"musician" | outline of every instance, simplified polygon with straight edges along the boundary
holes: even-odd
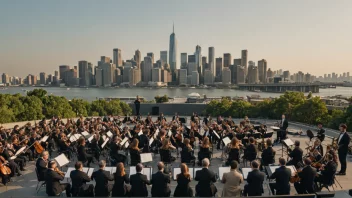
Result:
[[[181,153],[181,163],[190,163],[195,160],[194,152],[191,145],[190,144],[190,140],[187,138],[185,138],[183,142],[183,145]]]
[[[110,173],[110,172],[104,170],[106,165],[106,161],[102,160],[98,163],[100,169],[92,173],[91,179],[96,181],[95,192],[95,196],[98,197],[106,197],[110,196],[110,193],[112,189],[112,185],[111,185],[107,182],[111,181],[115,180],[114,179]]]
[[[330,154],[331,156],[332,154],[333,160],[337,165],[338,163],[338,157],[335,150],[334,149],[332,145],[327,145],[327,151],[326,152]]]
[[[261,155],[261,160],[262,164],[261,162],[261,167],[263,166],[267,166],[271,164],[274,164],[275,162],[275,156],[276,152],[275,151],[272,147],[272,141],[271,139],[267,139],[266,142],[266,147],[263,151]]]
[[[202,144],[201,144],[199,149],[200,149],[198,153],[198,165],[201,165],[201,162],[206,158],[210,159],[211,155],[210,146],[209,138],[207,137],[206,136],[203,140]]]
[[[152,186],[151,191],[152,197],[170,197],[171,193],[171,191],[169,185],[171,181],[170,179],[170,175],[164,173],[164,164],[163,162],[159,162],[157,165],[158,169],[158,172],[153,174],[150,182]]]
[[[323,123],[318,123],[318,128],[317,137],[322,143],[324,141],[325,137],[325,130],[321,127],[323,127],[322,124]]]
[[[177,180],[177,185],[174,192],[174,197],[193,197],[193,190],[190,186],[191,178],[189,171],[189,169],[186,164],[183,163],[180,165],[181,173],[176,176]]]
[[[10,144],[6,144],[6,148],[2,150],[1,155],[6,161],[11,162],[11,161],[16,163],[20,169],[22,171],[26,171],[26,169],[24,169],[25,165],[25,163],[24,159],[23,159],[18,156],[14,159],[12,161],[11,157],[15,155],[15,151],[11,149],[11,148]],[[12,164],[11,166],[13,166]]]
[[[36,163],[36,167],[38,174],[38,181],[44,181],[45,179],[45,175],[48,168],[48,163],[49,153],[46,151],[45,151],[41,153],[41,157],[39,158],[38,159]]]
[[[176,112],[172,119],[172,121],[177,121],[178,123],[179,119],[179,116],[177,112]]]
[[[215,185],[214,184],[216,181],[215,173],[212,171],[208,169],[210,163],[208,158],[204,158],[202,161],[202,170],[199,170],[196,172],[195,179],[198,183],[195,188],[196,190],[196,196],[201,197],[214,197],[217,191],[217,189]]]
[[[86,163],[87,161],[87,166],[90,167],[90,163],[91,164],[93,160],[93,156],[89,154],[87,154],[85,144],[86,146],[86,141],[84,137],[80,137],[78,141],[79,146],[78,147],[77,149],[78,155],[77,157],[79,161],[83,162],[81,163]]]
[[[264,192],[263,188],[263,184],[265,176],[265,174],[258,169],[259,167],[259,163],[255,160],[251,162],[251,165],[252,171],[248,173],[247,179],[247,183],[244,187],[244,190],[243,195],[246,196],[261,196]]]
[[[220,114],[217,118],[217,124],[220,125],[222,124],[223,120],[222,116]]]
[[[243,183],[243,178],[242,174],[237,171],[238,164],[237,161],[231,161],[231,168],[230,172],[226,173],[224,173],[222,179],[222,183],[224,183],[223,192],[222,196],[225,197],[233,197],[240,196],[241,192],[241,188],[240,187],[241,183]]]
[[[139,149],[142,149],[142,153],[147,153],[151,152],[149,150],[149,140],[148,136],[150,132],[150,130],[148,129],[144,129],[143,132],[143,134],[139,136],[139,146],[138,144]]]
[[[146,185],[150,185],[151,184],[149,180],[148,181],[147,176],[141,173],[143,168],[143,165],[139,163],[139,164],[136,165],[136,174],[130,176],[131,192],[130,190],[131,197],[148,197],[148,190]]]
[[[242,144],[240,144],[240,141],[235,137],[233,138],[232,138],[231,142],[227,147],[227,151],[229,151],[228,155],[228,159],[227,160],[226,165],[230,165],[232,161],[237,161],[239,164],[240,160],[240,149]]]
[[[317,141],[315,141],[312,149],[317,150],[320,155],[323,156],[324,154],[323,150],[323,146],[321,144],[321,140],[317,139],[315,140]]]
[[[121,148],[119,144],[120,140],[118,136],[114,136],[113,139],[113,140],[110,144],[109,149],[110,147],[110,156],[114,161],[115,159],[115,161],[114,165],[121,162],[124,163],[126,162],[127,158],[125,155],[121,154],[118,152]]]
[[[83,166],[82,162],[79,161],[75,163],[75,170],[70,173],[70,177],[72,182],[72,187],[71,192],[73,197],[93,197],[94,195],[94,188],[93,184],[91,184],[87,185],[86,182],[90,182],[91,180],[91,178],[86,174],[88,173],[83,172]]]
[[[138,147],[139,142],[138,139],[133,139],[132,143],[131,143],[129,151],[130,153],[131,162],[131,166],[135,166],[139,163],[141,163],[140,151]]]
[[[321,170],[320,174],[318,174],[315,180],[316,184],[320,183],[319,187],[320,186],[319,190],[321,190],[323,186],[328,186],[333,183],[335,174],[337,169],[337,164],[333,161],[333,157],[331,154],[327,153],[326,156],[326,161],[327,161],[326,165],[323,165],[320,170]]]
[[[292,152],[289,153],[289,157],[291,157],[291,160],[286,164],[289,165],[294,165],[297,169],[299,166],[298,164],[302,162],[303,155],[303,151],[300,147],[300,141],[296,140],[294,144],[295,146],[295,147]]]
[[[280,142],[282,140],[286,139],[286,132],[288,127],[288,123],[287,119],[286,119],[284,114],[283,113],[282,118],[279,124],[280,130],[277,131],[277,137],[276,142]]]
[[[311,166],[311,161],[309,158],[305,158],[304,161],[305,167],[302,169],[303,170],[298,172],[298,176],[300,179],[300,181],[293,184],[298,194],[310,194],[315,193],[314,182],[315,178],[317,174],[316,169]]]
[[[207,117],[204,117],[203,121],[203,125],[204,123],[207,127],[209,122],[209,125],[211,121],[211,117],[208,113]]]
[[[348,151],[348,147],[350,142],[350,137],[347,133],[347,125],[345,124],[341,124],[339,128],[341,133],[340,134],[337,140],[338,146],[338,155],[341,166],[340,171],[336,174],[339,175],[346,175],[346,171],[347,167],[346,159]]]
[[[285,159],[281,157],[279,160],[280,167],[276,169],[274,173],[268,178],[271,179],[275,179],[276,181],[276,183],[269,183],[269,186],[274,196],[275,195],[289,195],[290,193],[290,185],[291,171],[290,169],[286,167],[286,161]]]
[[[175,157],[171,156],[171,150],[175,150],[176,148],[171,144],[169,139],[167,138],[166,137],[163,141],[162,146],[159,151],[160,153],[161,161],[165,162],[166,163],[170,163],[176,160]]]
[[[166,121],[166,119],[163,113],[160,113],[160,115],[157,119],[158,124],[159,123],[163,121],[167,122]]]
[[[125,173],[124,163],[118,163],[116,168],[116,172],[114,174],[114,183],[112,191],[112,197],[126,197],[129,192],[125,184],[129,184],[130,182],[129,176]]]
[[[249,116],[245,116],[244,118],[244,122],[246,126],[250,125],[250,121],[248,117]]]
[[[202,140],[206,137],[210,138],[208,139],[211,140],[212,140],[212,137],[213,133],[210,129],[209,127],[205,126],[204,129],[204,133],[201,139]]]
[[[46,188],[46,192],[48,196],[56,196],[60,195],[63,191],[67,191],[66,192],[67,197],[71,197],[71,184],[67,183],[60,183],[60,181],[64,180],[64,173],[60,172],[57,167],[57,165],[55,161],[51,161],[48,163],[48,167],[45,178]]]
[[[70,144],[69,140],[64,133],[61,133],[60,136],[59,144],[59,148],[61,152],[66,154],[69,160],[70,158],[71,160],[71,153]]]
[[[245,151],[244,158],[245,159],[251,162],[252,161],[256,159],[257,155],[257,148],[255,144],[255,139],[252,137],[249,138],[249,142],[250,144],[246,147]]]
[[[139,116],[140,114],[140,100],[138,95],[137,94],[136,100],[134,102],[136,111],[136,115]]]
[[[122,123],[124,123],[125,124],[126,123],[130,123],[134,121],[129,117],[131,116],[127,115],[126,115],[123,120]]]

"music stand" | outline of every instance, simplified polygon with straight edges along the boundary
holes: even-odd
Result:
[[[227,173],[231,171],[231,167],[219,167],[218,172],[219,170],[219,179],[221,182],[224,173]]]
[[[287,152],[288,152],[288,148],[292,146],[293,144],[294,146],[294,144],[292,140],[288,138],[289,139],[282,140],[282,147],[281,152],[282,150],[282,156],[280,157],[283,157],[284,151],[284,145],[285,147]]]

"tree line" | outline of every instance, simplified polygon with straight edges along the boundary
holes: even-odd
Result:
[[[86,116],[124,115],[131,115],[132,111],[129,105],[118,100],[107,101],[103,100],[96,100],[91,102],[81,99],[76,99],[68,100],[64,97],[51,95],[47,95],[47,91],[40,89],[34,89],[33,91],[29,91],[24,97],[20,94],[0,94],[0,123],[5,123],[35,120],[39,120],[44,118],[49,119],[54,116],[58,116],[62,118],[69,118],[78,117],[79,115]]]
[[[220,101],[214,100],[209,103],[206,108],[205,113],[214,116],[218,115],[231,116],[234,118],[242,118],[246,116],[254,118],[275,119],[281,119],[281,115],[284,113],[289,120],[310,124],[322,123],[330,128],[337,129],[340,123],[345,123],[352,128],[352,104],[346,110],[340,110],[336,109],[329,112],[324,102],[318,97],[313,97],[310,93],[306,98],[302,92],[285,92],[284,94],[277,98],[270,100],[265,100],[254,105],[247,101],[241,100],[229,100],[228,98],[224,98]]]

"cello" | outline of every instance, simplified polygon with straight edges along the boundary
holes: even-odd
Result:
[[[3,156],[0,156],[0,171],[3,175],[7,175],[6,176],[11,174],[11,170],[5,163],[6,161]],[[3,149],[2,147],[1,149]]]

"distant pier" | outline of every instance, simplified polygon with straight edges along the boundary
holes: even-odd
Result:
[[[287,91],[291,91],[306,92],[306,93],[310,92],[315,93],[319,93],[319,84],[308,84],[296,83],[284,84],[278,83],[275,83],[271,84],[239,84],[238,87],[241,90],[245,90],[257,92],[261,91],[262,92],[267,92],[282,93]]]

